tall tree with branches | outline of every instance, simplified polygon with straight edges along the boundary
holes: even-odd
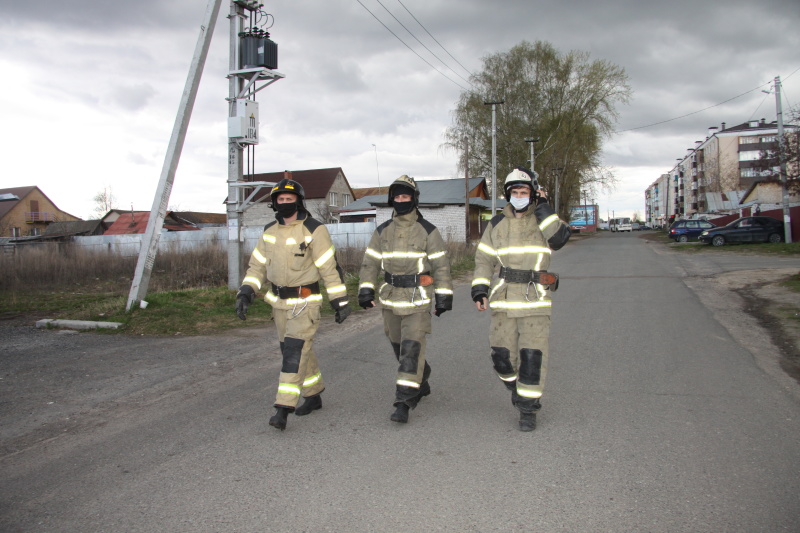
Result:
[[[560,214],[566,216],[568,206],[579,200],[581,189],[611,189],[616,181],[614,173],[601,165],[602,141],[613,133],[618,114],[616,106],[628,102],[631,92],[624,69],[604,60],[591,60],[588,53],[580,51],[560,52],[547,42],[538,41],[532,44],[524,41],[506,52],[489,55],[483,59],[483,70],[469,79],[475,90],[461,94],[453,114],[453,123],[445,132],[444,148],[463,151],[466,142],[469,147],[469,161],[460,161],[460,171],[468,164],[472,175],[491,176],[492,143],[491,114],[484,102],[503,100],[503,105],[497,105],[497,164],[498,184],[489,184],[501,192],[502,177],[515,166],[529,166],[530,148],[525,139],[533,137],[540,138],[535,145],[535,166],[543,186],[552,192],[558,179]]]

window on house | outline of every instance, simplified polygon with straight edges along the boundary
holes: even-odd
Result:
[[[41,235],[41,229],[37,227],[32,227],[29,232],[29,235],[32,236],[37,236]]]
[[[336,200],[337,200],[335,192],[330,192],[329,195],[329,205],[334,206],[336,206],[337,205]]]
[[[11,237],[20,237],[21,235],[21,231],[19,227],[12,227],[11,230]]]
[[[342,197],[342,205],[345,206],[351,203],[351,198],[349,194],[343,194]]]
[[[757,143],[761,142],[759,137],[757,136],[742,136],[744,137],[739,137],[739,144],[750,144]]]
[[[761,151],[756,150],[754,151],[749,151],[739,152],[739,161],[755,161],[761,158]]]

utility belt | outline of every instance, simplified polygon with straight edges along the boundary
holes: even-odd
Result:
[[[420,286],[429,286],[433,284],[433,279],[430,275],[430,272],[426,272],[421,274],[399,275],[395,275],[387,272],[385,272],[384,277],[385,282],[395,287],[402,288],[410,288]]]
[[[306,285],[292,287],[288,286],[279,286],[273,283],[272,286],[271,291],[281,299],[300,298],[307,298],[313,295],[320,294],[320,289],[319,282],[314,282],[314,283]]]
[[[559,275],[545,271],[540,271],[513,269],[508,267],[502,266],[499,273],[499,277],[510,283],[533,283],[547,286],[549,290],[556,291],[559,284]]]

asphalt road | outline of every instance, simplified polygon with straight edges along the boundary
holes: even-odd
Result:
[[[800,266],[800,260],[731,256],[691,256],[673,253],[630,234],[606,234],[571,244],[554,255],[553,270],[562,274],[561,286],[555,297],[548,382],[536,432],[519,433],[509,394],[494,375],[488,353],[488,314],[475,311],[467,283],[457,287],[454,311],[435,319],[428,345],[433,393],[413,412],[407,426],[390,422],[395,364],[377,311],[355,313],[342,327],[327,319],[315,345],[327,385],[323,409],[303,418],[292,416],[284,433],[267,426],[280,365],[273,328],[205,338],[149,338],[0,328],[0,531],[468,531],[797,531],[800,520],[800,385],[782,375],[767,338],[747,315],[723,312],[736,301],[703,283],[704,278],[724,271]]]

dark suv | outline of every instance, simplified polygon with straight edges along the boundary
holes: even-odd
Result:
[[[741,218],[723,227],[710,229],[701,233],[699,240],[704,243],[708,243],[718,247],[728,243],[744,243],[763,242],[778,243],[783,240],[784,232],[784,222],[768,217],[758,216]]]
[[[673,223],[669,231],[669,237],[679,242],[685,243],[691,240],[696,240],[702,232],[715,228],[716,226],[704,220],[680,220]]]

